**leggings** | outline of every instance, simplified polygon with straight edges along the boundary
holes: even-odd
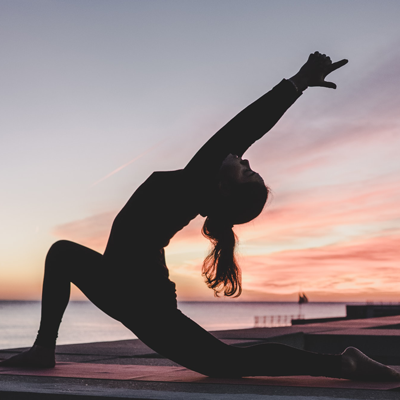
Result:
[[[267,343],[244,347],[236,347],[223,343],[180,312],[176,307],[162,307],[162,300],[159,305],[143,309],[145,301],[139,301],[140,296],[123,297],[115,295],[109,288],[111,268],[104,265],[101,254],[85,247],[69,241],[58,241],[50,249],[46,258],[42,297],[42,310],[40,327],[35,344],[47,347],[55,347],[59,326],[70,296],[70,283],[74,284],[100,309],[111,317],[121,322],[148,346],[158,353],[185,367],[207,376],[216,377],[269,376],[306,375],[340,377],[341,369],[341,355],[318,354],[275,343]]]

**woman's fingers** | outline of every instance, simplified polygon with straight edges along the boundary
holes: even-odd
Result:
[[[330,57],[325,54],[322,54],[317,51],[309,55],[307,62],[303,65],[298,73],[290,79],[300,82],[299,87],[301,86],[301,90],[311,86],[318,86],[332,89],[336,89],[336,83],[325,81],[325,77],[332,72],[340,68],[349,62],[345,59],[333,63]]]
[[[328,69],[330,73],[340,68],[348,63],[348,61],[347,59],[343,59],[339,61],[331,64]]]
[[[320,82],[319,86],[328,88],[335,89],[337,88],[337,85],[335,83],[326,81],[321,81],[323,82]]]
[[[343,59],[334,63],[332,63],[331,58],[327,56],[324,54],[319,54],[318,52],[317,58],[318,57],[320,62],[323,67],[324,73],[323,71],[323,76],[325,77],[332,72],[340,68],[348,63],[348,59]],[[319,84],[319,86],[334,89],[338,88],[337,87],[335,83],[326,81],[323,79]]]
[[[325,76],[326,76],[332,72],[340,68],[348,63],[348,59],[344,59],[334,63],[330,63],[330,65],[326,67],[326,71]],[[332,82],[328,82],[324,80],[325,81],[321,82],[320,86],[328,88],[335,89],[337,88],[336,84]]]
[[[343,59],[334,63],[332,63],[331,58],[328,56],[324,54],[318,53],[320,52],[316,52],[312,54],[311,53],[309,58],[313,59],[318,60],[320,64],[322,64],[326,65],[328,73],[335,71],[335,70],[340,68],[348,63],[348,59]]]

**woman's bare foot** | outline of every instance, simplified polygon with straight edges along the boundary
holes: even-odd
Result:
[[[8,359],[0,362],[0,366],[3,367],[9,366],[12,367],[25,367],[48,368],[53,368],[55,365],[55,353],[54,349],[51,349],[37,345],[34,345],[32,348]]]
[[[353,347],[348,347],[342,354],[342,377],[348,379],[356,380],[383,381],[396,381],[400,382],[400,373],[391,368],[371,359],[359,350]]]

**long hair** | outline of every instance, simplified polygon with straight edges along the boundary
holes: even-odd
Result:
[[[205,278],[207,286],[213,290],[216,297],[222,290],[225,296],[230,296],[239,297],[242,291],[241,282],[241,271],[239,266],[235,257],[235,249],[238,239],[232,229],[233,225],[248,222],[257,217],[261,212],[266,202],[268,195],[268,188],[264,185],[252,182],[238,185],[230,192],[229,196],[221,196],[216,200],[213,208],[209,213],[204,223],[202,230],[203,235],[211,241],[212,248],[203,263],[202,273]]]
[[[203,235],[211,241],[213,247],[203,262],[203,267],[202,272],[206,279],[207,286],[214,290],[215,297],[223,290],[225,296],[230,296],[239,297],[242,291],[241,284],[241,272],[235,257],[235,248],[237,241],[237,237],[233,231],[231,226],[214,220],[213,218],[207,217],[204,223],[202,230]]]

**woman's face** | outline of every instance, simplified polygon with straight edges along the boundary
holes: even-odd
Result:
[[[253,182],[257,182],[261,184],[264,184],[262,177],[257,173],[251,169],[249,162],[233,154],[229,154],[225,159],[222,164],[219,171],[219,179],[222,186],[228,187],[232,185]]]

